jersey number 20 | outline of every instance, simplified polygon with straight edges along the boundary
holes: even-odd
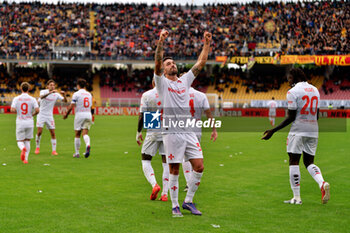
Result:
[[[306,100],[306,102],[302,109],[300,113],[303,115],[309,115],[307,114],[311,113],[311,115],[316,115],[317,111],[318,102],[318,98],[317,96],[313,96],[311,99],[311,102],[309,96],[306,95],[302,97],[302,100]],[[309,106],[310,103],[310,112],[306,110]],[[315,103],[315,108],[314,106]]]

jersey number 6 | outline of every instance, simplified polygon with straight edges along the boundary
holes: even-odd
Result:
[[[84,99],[84,107],[87,108],[88,108],[90,103],[89,104],[89,99],[90,98],[86,97]]]

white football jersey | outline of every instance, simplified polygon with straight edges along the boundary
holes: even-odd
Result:
[[[39,114],[40,116],[49,117],[53,117],[53,109],[57,100],[63,100],[64,98],[58,93],[52,93],[45,98],[42,98],[44,99],[39,98],[40,106],[40,110]],[[49,93],[49,90],[47,89],[45,90],[40,91],[40,97]]]
[[[287,92],[288,109],[293,110],[297,110],[296,117],[295,121],[292,124],[289,134],[292,135],[302,136],[309,137],[318,138],[318,132],[317,111],[319,107],[320,103],[320,96],[317,88],[310,84],[306,82],[299,82],[292,88]]]
[[[29,94],[25,93],[22,94],[14,98],[12,102],[11,107],[16,109],[17,113],[16,123],[18,126],[26,128],[34,127],[33,115],[34,109],[39,107],[37,102],[35,98],[31,97]]]
[[[157,111],[157,110],[161,111],[162,109],[161,101],[156,89],[157,88],[153,88],[153,89],[147,91],[143,93],[141,99],[140,112],[153,111]]]
[[[156,82],[156,88],[159,95],[162,100],[163,106],[163,121],[165,121],[165,126],[170,126],[163,129],[163,132],[168,133],[184,133],[189,132],[193,129],[183,127],[178,124],[174,125],[169,122],[175,122],[179,123],[181,121],[186,122],[187,119],[191,118],[191,115],[189,111],[189,90],[193,81],[194,81],[195,77],[191,70],[190,70],[175,81],[170,80],[163,75],[161,76],[154,74],[155,84]]]
[[[269,115],[276,115],[277,102],[273,100],[272,100],[268,102],[267,105],[269,109]]]
[[[204,111],[210,109],[210,107],[208,99],[206,95],[206,94],[203,93],[191,87],[189,91],[190,101],[189,99],[190,112],[191,116],[197,120],[201,120],[201,119],[203,112]],[[196,134],[200,139],[201,135],[201,127],[200,129],[194,129],[196,130]]]
[[[92,119],[91,110],[92,102],[92,98],[91,94],[84,89],[80,89],[80,90],[74,93],[72,99],[72,104],[75,104],[75,115],[76,119],[78,117]]]
[[[142,94],[141,100],[140,111],[141,113],[149,111],[151,111],[153,112],[158,110],[161,114],[162,112],[162,103],[155,87],[152,89],[147,91]],[[147,129],[147,134],[155,136],[153,138],[153,140],[158,141],[162,141],[162,136],[160,131],[156,129]]]

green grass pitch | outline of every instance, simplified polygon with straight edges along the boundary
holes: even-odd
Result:
[[[301,192],[303,206],[284,205],[283,201],[292,197],[289,182],[287,158],[285,146],[287,131],[276,133],[270,141],[262,141],[260,129],[269,129],[268,118],[231,118],[240,128],[257,126],[259,130],[252,132],[219,132],[218,140],[214,143],[209,141],[210,135],[207,131],[202,137],[202,146],[204,153],[205,171],[194,201],[203,213],[201,217],[191,215],[183,210],[184,218],[171,218],[171,202],[149,201],[151,188],[143,175],[141,167],[140,148],[135,141],[137,117],[97,116],[95,124],[90,132],[92,147],[90,158],[73,159],[74,143],[73,116],[64,122],[61,116],[55,116],[59,156],[50,156],[51,148],[49,133],[45,128],[42,139],[40,155],[34,155],[35,143],[32,139],[29,164],[25,165],[20,161],[20,153],[15,141],[15,115],[0,115],[0,232],[177,232],[349,232],[350,201],[350,172],[349,165],[350,139],[349,126],[346,132],[321,132],[315,163],[320,167],[324,177],[331,185],[331,201],[327,204],[322,206],[319,188],[305,168],[301,165]],[[157,181],[161,184],[162,167],[160,157],[156,156],[153,160]],[[185,183],[181,172],[179,202],[183,201],[185,194],[182,190]],[[81,155],[85,144],[82,139]],[[221,226],[215,229],[212,224]]]

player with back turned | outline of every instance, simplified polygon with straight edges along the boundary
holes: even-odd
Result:
[[[321,203],[326,204],[330,198],[330,184],[324,181],[320,168],[314,164],[314,159],[318,142],[318,122],[320,95],[316,87],[308,83],[305,74],[301,69],[293,68],[287,76],[288,81],[292,88],[287,92],[288,110],[288,116],[283,122],[273,129],[265,131],[262,139],[267,140],[271,138],[274,133],[292,123],[287,140],[287,152],[289,156],[289,166],[290,184],[294,195],[292,199],[284,202],[286,203],[295,204],[302,204],[300,193],[300,176],[299,161],[303,153],[303,162],[309,173],[318,184],[321,191]]]

